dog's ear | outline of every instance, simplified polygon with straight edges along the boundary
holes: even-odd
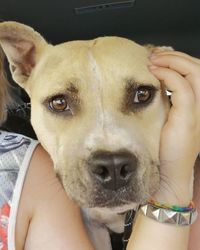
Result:
[[[43,37],[38,33],[28,26],[15,22],[2,22],[0,25],[0,44],[9,61],[11,73],[14,80],[20,85],[24,87],[34,68],[44,48],[47,44]]]

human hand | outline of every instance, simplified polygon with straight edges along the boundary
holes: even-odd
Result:
[[[200,60],[180,52],[172,51],[162,52],[157,50],[150,58],[153,65],[150,66],[150,70],[156,78],[163,82],[168,90],[172,91],[171,100],[172,104],[167,121],[163,128],[161,135],[160,150],[160,173],[161,179],[159,192],[155,194],[155,199],[165,203],[172,203],[183,206],[187,206],[192,198],[193,176],[193,168],[197,155],[200,150]]]

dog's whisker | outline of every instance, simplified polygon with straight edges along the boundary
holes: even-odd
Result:
[[[160,175],[162,188],[163,188],[167,191],[174,194],[177,199],[178,197],[176,193],[177,187],[176,189],[175,183],[174,183],[170,181],[169,177],[163,174]]]

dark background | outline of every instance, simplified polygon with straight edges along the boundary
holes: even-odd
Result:
[[[116,35],[130,38],[140,43],[152,43],[160,45],[170,45],[179,50],[184,51],[193,55],[200,56],[200,0],[134,0],[131,1],[123,0],[58,0],[54,1],[50,0],[0,0],[0,20],[13,20],[21,22],[31,26],[41,33],[47,40],[53,44],[76,39],[90,39],[99,36],[112,35]],[[85,8],[89,6],[89,10]]]

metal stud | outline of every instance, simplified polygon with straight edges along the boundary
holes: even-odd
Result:
[[[168,209],[163,208],[150,204],[146,204],[142,206],[141,205],[140,210],[144,215],[152,219],[162,223],[166,223],[168,224],[181,226],[190,225],[196,220],[198,214],[195,208],[190,211],[184,212],[179,212]]]

